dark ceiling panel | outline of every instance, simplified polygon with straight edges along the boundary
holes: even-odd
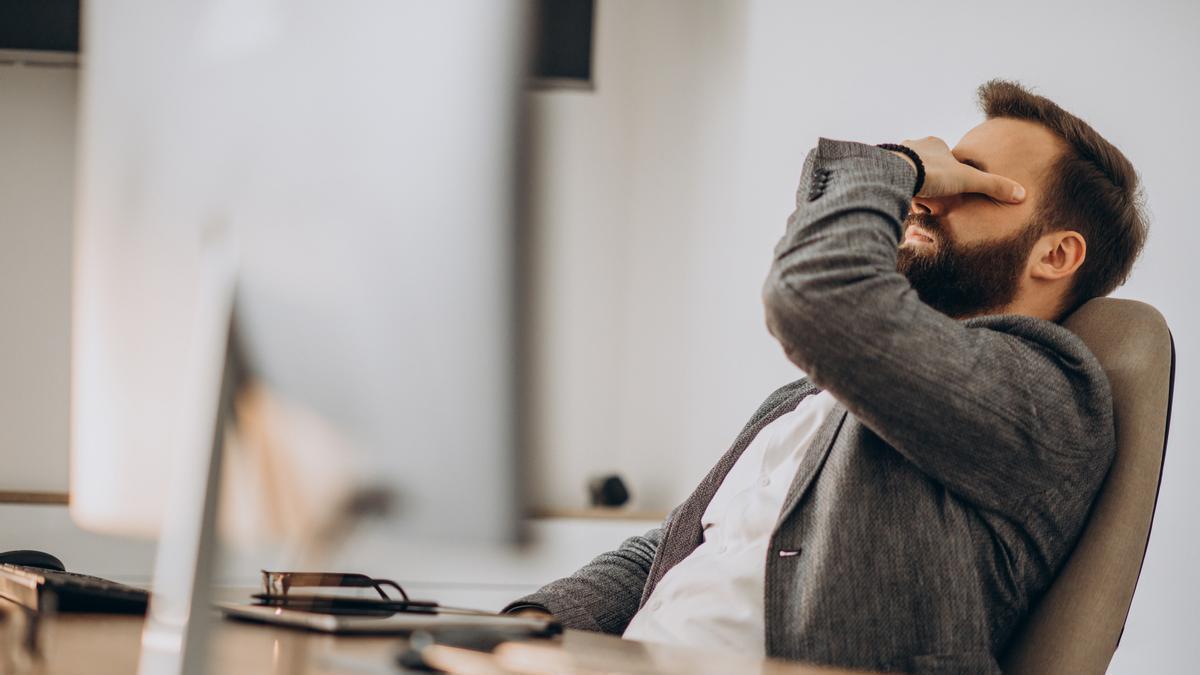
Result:
[[[591,80],[591,69],[593,18],[593,0],[542,0],[536,5],[537,15],[537,31],[535,35],[533,73],[536,78],[573,80],[587,82]]]
[[[0,49],[79,52],[79,40],[80,0],[0,0]]]

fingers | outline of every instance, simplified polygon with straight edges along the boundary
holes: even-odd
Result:
[[[983,172],[972,168],[973,186],[967,191],[983,193],[997,200],[1015,204],[1023,201],[1025,197],[1025,189],[1018,183],[1010,179],[1000,176]]]
[[[948,145],[943,139],[933,136],[927,136],[920,139],[913,139],[905,140],[902,144],[913,149],[920,153],[923,148],[927,152],[932,150],[944,153],[949,153],[950,149]]]

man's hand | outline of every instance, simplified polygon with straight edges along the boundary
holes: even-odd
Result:
[[[553,620],[554,616],[549,613],[533,607],[525,607],[506,614],[508,616],[512,616],[526,618]]]
[[[1004,177],[984,172],[958,161],[944,141],[934,136],[916,140],[906,140],[901,144],[915,151],[921,159],[925,169],[925,180],[917,196],[932,198],[950,196],[963,193],[980,193],[1006,203],[1020,203],[1025,197],[1025,190],[1019,183]],[[911,160],[901,152],[896,154],[912,164]]]

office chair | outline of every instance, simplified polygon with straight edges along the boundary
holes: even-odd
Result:
[[[1113,396],[1117,444],[1116,456],[1076,547],[1052,584],[1014,635],[1002,661],[1005,673],[1036,674],[1047,673],[1104,674],[1121,637],[1147,548],[1161,478],[1170,418],[1175,358],[1173,339],[1164,319],[1151,305],[1131,300],[1100,298],[1091,300],[1074,312],[1062,325],[1078,335],[1095,354],[1109,378]]]

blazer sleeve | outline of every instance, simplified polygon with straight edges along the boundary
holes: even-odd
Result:
[[[598,556],[571,576],[551,582],[534,593],[518,599],[504,608],[502,614],[531,606],[545,609],[568,628],[621,635],[638,610],[640,601],[652,563],[674,511],[662,524],[643,535],[630,537],[617,549]]]
[[[905,160],[872,145],[822,139],[806,159],[796,203],[763,290],[767,324],[791,360],[820,388],[829,390],[852,414],[930,477],[981,506],[1012,512],[1033,494],[1052,488],[1064,475],[1078,474],[1081,462],[1106,467],[1111,457],[1097,456],[1096,449],[1112,439],[1111,398],[1103,371],[1079,338],[1052,322],[1016,315],[961,321],[948,317],[921,301],[907,279],[896,270],[896,254],[916,175]]]

